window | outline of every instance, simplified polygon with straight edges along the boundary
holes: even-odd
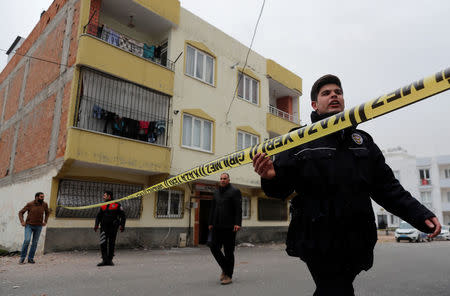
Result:
[[[243,195],[242,200],[242,218],[245,219],[249,219],[250,217],[251,210],[250,205],[250,198],[248,197],[244,197]]]
[[[423,185],[429,185],[431,184],[430,175],[429,169],[419,169],[420,184]]]
[[[238,131],[237,144],[237,149],[240,150],[244,149],[248,147],[253,146],[259,143],[259,137],[255,135],[241,131]]]
[[[286,202],[278,199],[258,198],[258,219],[261,221],[287,221],[287,206]]]
[[[432,202],[431,191],[422,191],[424,192],[420,192],[421,201],[427,208],[431,209],[432,207]]]
[[[258,87],[259,82],[256,80],[246,75],[241,72],[239,72],[238,77],[238,97],[239,97],[245,100],[254,104],[258,104],[259,94],[259,85]]]
[[[59,184],[57,199],[57,204],[65,206],[82,206],[100,203],[104,202],[103,197],[104,190],[109,190],[113,192],[114,199],[118,199],[130,195],[143,189],[142,186],[136,185],[108,183],[84,181],[66,179],[62,179]],[[60,207],[56,207],[56,217],[69,218],[95,218],[100,208],[95,208],[80,210],[71,210]],[[141,198],[135,198],[133,199],[125,200],[120,202],[127,217],[128,218],[139,218],[141,211]]]
[[[398,223],[398,217],[392,214],[390,215],[391,221],[391,225],[394,225]]]
[[[209,84],[214,85],[214,62],[215,64],[214,58],[207,54],[195,48],[188,45],[186,55],[186,74],[190,76],[198,79]]]
[[[208,152],[212,152],[212,122],[204,119],[198,118],[188,114],[183,114],[183,125],[182,146]]]
[[[181,218],[182,216],[183,195],[181,191],[168,190],[158,191],[157,207],[156,214],[157,218]]]
[[[449,202],[450,204],[450,191],[448,192],[447,193],[447,202]]]
[[[449,179],[450,177],[450,169],[444,169],[444,174],[446,179]]]

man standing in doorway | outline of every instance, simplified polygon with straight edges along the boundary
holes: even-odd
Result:
[[[210,247],[212,253],[222,270],[220,277],[221,284],[225,285],[232,283],[232,278],[234,267],[234,256],[236,233],[241,229],[242,215],[242,199],[240,190],[234,187],[230,183],[230,178],[227,173],[223,173],[220,177],[219,189],[214,192],[214,197],[212,203],[209,219],[209,229],[212,234],[212,241]],[[224,253],[221,252],[222,245],[224,249]]]
[[[96,232],[100,224],[100,244],[102,257],[102,261],[96,265],[98,266],[113,266],[114,264],[112,260],[114,256],[115,243],[118,229],[123,232],[125,227],[126,217],[125,213],[119,203],[113,203],[101,206],[96,218],[94,230]],[[113,195],[112,191],[105,191],[103,195],[104,202],[107,202],[113,199]]]
[[[28,203],[26,205],[23,209],[19,211],[19,217],[21,225],[25,227],[25,237],[22,248],[21,253],[21,257],[19,263],[23,265],[28,251],[28,246],[33,235],[31,247],[28,254],[28,263],[35,264],[34,258],[40,234],[43,226],[46,226],[48,220],[49,214],[48,204],[44,200],[44,195],[41,191],[35,194],[35,200]],[[23,216],[27,211],[27,217],[25,222]]]

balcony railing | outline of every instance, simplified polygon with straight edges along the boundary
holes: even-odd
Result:
[[[278,117],[288,120],[297,124],[299,124],[299,120],[298,119],[293,116],[295,115],[290,114],[275,107],[271,105],[269,105],[269,113],[270,113]]]
[[[89,24],[84,27],[84,32],[100,39],[125,51],[129,52],[135,55],[146,59],[152,62],[167,68],[173,72],[175,68],[175,64],[171,60],[167,59],[167,44],[163,45],[148,45],[145,43],[138,41],[112,29],[104,25],[100,26]]]
[[[431,179],[420,179],[419,182],[419,186],[431,186]]]
[[[80,89],[82,90],[78,101],[78,112],[75,119],[77,127],[84,129],[160,145],[167,146],[168,113],[170,97],[154,92],[151,90],[87,68],[82,68],[82,74],[81,85]]]

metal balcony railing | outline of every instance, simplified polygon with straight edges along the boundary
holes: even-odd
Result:
[[[298,119],[293,116],[295,115],[290,114],[275,107],[271,105],[269,105],[269,113],[270,113],[276,116],[290,121],[294,123],[299,124],[299,120]]]
[[[104,25],[100,26],[89,24],[84,27],[84,33],[94,36],[125,51],[129,52],[135,55],[146,59],[152,62],[167,68],[173,72],[175,68],[175,63],[167,58],[167,46],[155,45],[148,45],[142,42],[136,40],[112,29]]]

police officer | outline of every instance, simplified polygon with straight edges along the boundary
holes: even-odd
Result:
[[[284,199],[295,191],[296,195],[291,202],[293,216],[289,228],[286,242],[288,255],[299,257],[306,262],[316,285],[315,295],[354,295],[353,282],[355,278],[361,271],[370,269],[373,264],[373,249],[377,240],[377,232],[371,198],[387,210],[405,220],[421,231],[431,233],[431,238],[440,233],[441,226],[435,215],[422,205],[405,190],[395,178],[392,171],[385,162],[384,156],[369,134],[354,127],[350,127],[291,149],[277,155],[274,162],[264,154],[259,154],[254,157],[253,164],[255,170],[261,177],[262,190],[269,196]],[[343,90],[339,78],[333,75],[325,75],[315,82],[311,91],[312,108],[311,119],[313,123],[338,113],[344,110]]]
[[[100,244],[102,256],[102,261],[96,266],[114,265],[112,260],[114,256],[115,243],[118,229],[123,233],[125,226],[126,216],[124,211],[119,203],[113,203],[101,206],[96,218],[94,230],[97,231],[100,224]],[[109,201],[113,199],[113,195],[112,191],[104,191],[103,198],[105,202]]]

